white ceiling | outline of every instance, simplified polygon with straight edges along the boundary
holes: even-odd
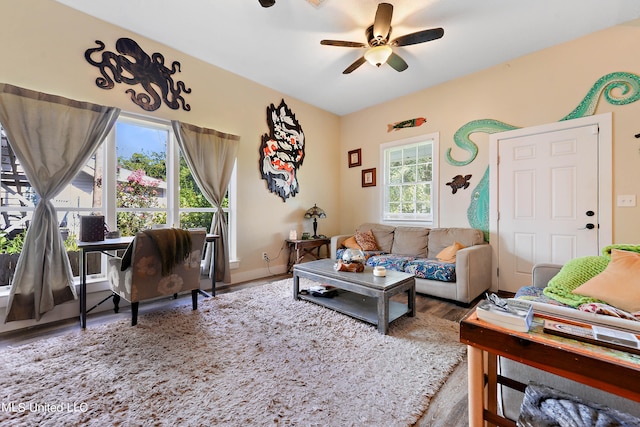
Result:
[[[367,63],[346,76],[341,72],[363,53],[363,49],[321,46],[320,39],[333,39],[366,42],[365,30],[373,21],[379,0],[325,0],[316,6],[305,0],[278,0],[271,8],[262,8],[257,0],[111,0],[107,1],[57,0],[62,3],[193,56],[278,91],[339,115],[347,114],[422,89],[621,23],[640,18],[640,0],[389,0],[394,6],[392,38],[427,28],[444,27],[443,39],[417,45],[393,48],[408,63],[409,68],[401,74],[385,64],[378,69]],[[103,40],[111,51],[116,41]],[[188,70],[182,69],[183,80],[188,84]],[[165,58],[170,62],[180,58]]]

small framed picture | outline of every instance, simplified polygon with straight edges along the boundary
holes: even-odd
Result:
[[[376,186],[376,168],[369,168],[371,169],[366,169],[362,170],[362,187],[365,187]]]
[[[361,166],[362,163],[361,158],[361,149],[356,149],[348,152],[348,164],[350,168],[352,167]]]

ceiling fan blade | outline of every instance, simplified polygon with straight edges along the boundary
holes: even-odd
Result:
[[[343,74],[348,74],[350,73],[359,67],[366,62],[366,60],[363,55],[343,71]]]
[[[380,3],[377,9],[373,26],[373,37],[381,39],[385,39],[389,36],[391,22],[393,13],[393,6],[388,3]]]
[[[387,62],[388,66],[389,65],[396,70],[396,71],[401,72],[407,69],[408,68],[408,64],[398,55],[394,53],[392,53],[388,59]]]
[[[367,45],[363,43],[359,42],[344,41],[336,40],[321,40],[320,44],[323,45],[327,45],[343,47],[347,47],[362,48],[367,47]]]
[[[404,46],[416,44],[431,41],[443,37],[444,33],[443,28],[434,28],[432,29],[424,30],[413,33],[407,34],[399,37],[390,42],[390,45],[399,46]]]

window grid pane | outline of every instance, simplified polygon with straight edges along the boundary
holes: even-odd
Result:
[[[426,141],[388,148],[384,152],[385,166],[385,175],[387,186],[385,193],[385,203],[383,219],[402,219],[427,220],[431,218],[431,193],[433,162],[432,156],[433,150],[433,140]]]

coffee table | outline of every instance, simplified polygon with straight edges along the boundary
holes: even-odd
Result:
[[[293,265],[293,296],[296,300],[300,299],[310,301],[363,321],[376,325],[379,332],[387,335],[389,323],[406,314],[411,317],[415,317],[415,279],[413,275],[406,273],[388,270],[385,277],[374,276],[372,267],[366,267],[361,273],[338,271],[334,269],[335,261],[328,259],[324,259],[316,261]],[[335,286],[339,289],[338,295],[330,298],[301,293],[299,279],[302,277],[323,284]],[[407,304],[396,301],[389,301],[392,296],[407,292]]]

